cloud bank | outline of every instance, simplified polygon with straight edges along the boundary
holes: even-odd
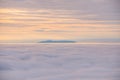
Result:
[[[62,80],[80,80],[78,79],[87,80],[119,80],[120,76],[119,75],[119,65],[120,67],[119,60],[119,50],[120,46],[118,45],[111,44],[107,45],[93,44],[51,44],[53,45],[47,44],[1,44],[0,47],[0,80]]]

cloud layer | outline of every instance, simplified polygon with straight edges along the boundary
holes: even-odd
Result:
[[[80,80],[78,79],[87,80],[119,80],[120,76],[119,75],[120,70],[119,69],[120,66],[119,61],[119,50],[120,46],[119,45],[111,44],[108,45],[92,44],[51,44],[53,45],[48,44],[1,44],[0,47],[0,80],[62,80]]]
[[[1,16],[0,23],[0,35],[1,37],[0,42],[27,42],[25,41],[35,42],[38,40],[48,39],[52,39],[54,36],[54,39],[75,39],[73,40],[85,39],[85,37],[90,38],[108,38],[119,39],[120,25],[120,12],[118,2],[119,4],[119,0],[91,0],[87,1],[83,0],[37,0],[32,1],[30,0],[1,0],[0,7],[0,18]],[[22,34],[27,35],[22,38],[22,36],[21,35],[20,40],[17,36],[20,34]],[[75,37],[71,37],[71,35],[73,36]],[[103,37],[101,36],[104,35]]]

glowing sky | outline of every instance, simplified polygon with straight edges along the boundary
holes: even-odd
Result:
[[[80,42],[120,42],[120,15],[120,11],[119,6],[120,0],[0,0],[0,43],[7,43],[20,42],[29,43],[38,42],[44,40],[72,40]]]

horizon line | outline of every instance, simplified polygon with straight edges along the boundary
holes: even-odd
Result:
[[[1,44],[115,44],[120,45],[120,42],[77,42],[73,43],[0,43]]]

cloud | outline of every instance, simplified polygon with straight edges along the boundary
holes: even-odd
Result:
[[[0,71],[12,70],[12,69],[9,64],[4,63],[0,62]]]
[[[82,1],[78,0],[73,0],[75,1],[71,0],[43,0],[45,1],[41,0],[33,0],[35,1],[27,0],[20,0],[22,1],[17,0],[13,0],[7,1],[9,0],[5,0],[1,1],[1,4],[2,2],[1,7],[16,8],[26,8],[30,9],[28,8],[35,9],[56,9],[71,10],[78,10],[90,12],[101,13],[105,13],[111,11],[112,11],[113,14],[115,12],[112,10],[118,10],[118,8],[115,8],[117,3],[118,3],[118,0],[108,0],[104,1],[106,0],[99,1],[101,0],[91,0],[87,1],[81,0]],[[15,3],[14,4],[14,5],[11,4]]]
[[[13,28],[11,27],[15,28],[13,27],[21,28],[34,26],[36,25],[26,24],[19,24],[18,26],[18,23],[0,23],[0,26],[3,27],[9,27]]]
[[[85,35],[81,37],[87,37],[93,35],[97,32],[107,34],[106,37],[110,36],[112,33],[112,35],[119,34],[120,18],[119,19],[120,13],[118,3],[120,1],[116,0],[88,0],[90,1],[82,0],[0,0],[0,18],[1,16],[0,23],[1,28],[0,31],[1,32],[0,35],[2,35],[4,31],[4,35],[6,36],[1,36],[7,39],[7,38],[5,37],[10,36],[13,38],[15,38],[13,36],[20,33],[26,35],[26,37],[31,35],[40,38],[44,38],[39,32],[45,33],[43,34],[49,36],[49,34],[54,35],[59,36],[63,38],[62,35],[65,35],[66,37],[70,34],[72,34],[72,37],[73,35],[75,39],[78,38],[78,35],[81,36],[80,34]],[[97,35],[103,35],[101,34],[96,34]],[[43,28],[48,28],[46,29],[41,29]],[[12,34],[14,32],[17,34]],[[29,33],[29,34],[26,33],[30,32]]]
[[[40,29],[42,30],[35,30],[35,32],[77,32],[75,31],[63,30],[46,30],[42,29],[44,30]]]
[[[80,42],[94,42],[101,43],[99,42],[104,43],[119,43],[120,42],[120,38],[89,38],[85,39],[79,39]]]
[[[118,80],[119,78],[118,74],[119,68],[119,44],[115,45],[116,44],[111,44],[107,45],[107,44],[102,45],[96,44],[53,44],[55,45],[47,44],[39,44],[41,45],[35,44],[0,44],[0,80],[64,80],[77,80],[81,79],[92,80],[108,80],[113,79],[113,78]]]

